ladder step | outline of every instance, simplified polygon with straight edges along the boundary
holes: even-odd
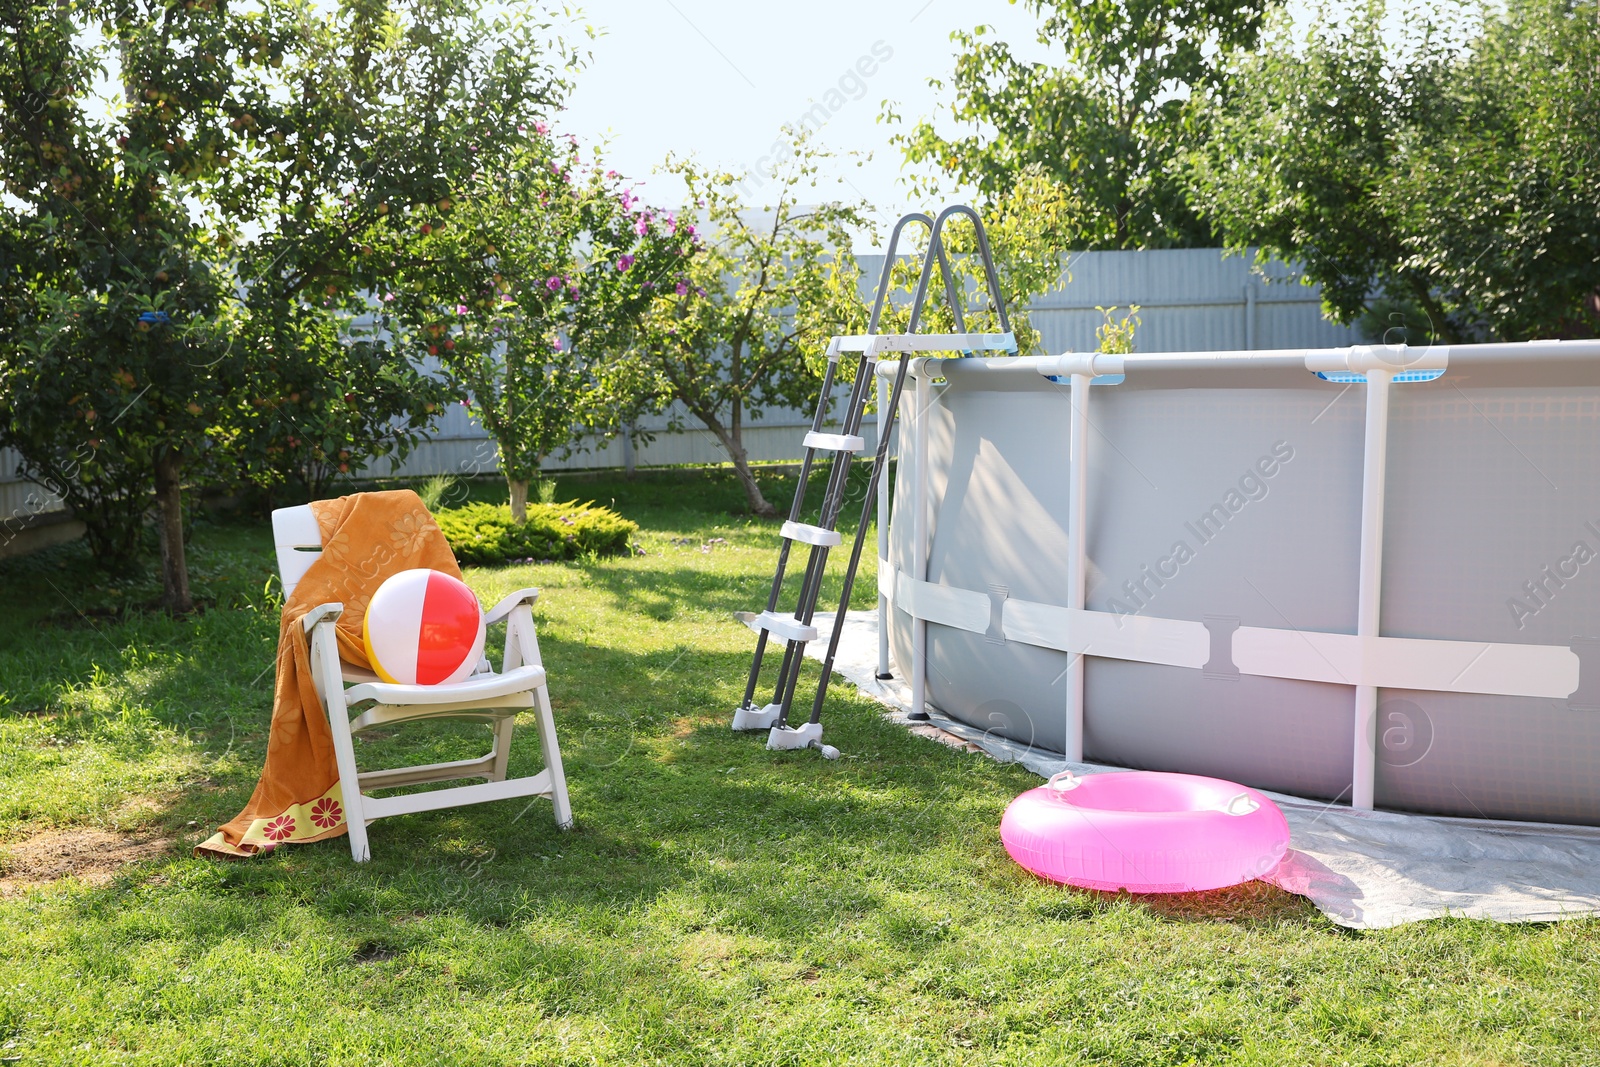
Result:
[[[788,539],[822,547],[835,547],[841,545],[842,538],[839,532],[807,524],[786,520],[781,527],[780,535]]]
[[[883,352],[968,351],[986,351],[1015,352],[1017,347],[1014,333],[964,333],[960,334],[945,334],[843,335],[835,338],[840,352],[864,352],[873,341],[877,342],[877,350]]]
[[[865,441],[861,436],[853,435],[835,434],[810,431],[805,436],[803,443],[806,448],[855,453],[865,450]]]
[[[770,611],[764,611],[747,619],[745,624],[755,631],[765,630],[791,641],[809,642],[817,639],[818,633],[816,627],[802,623],[795,617],[777,615]]]

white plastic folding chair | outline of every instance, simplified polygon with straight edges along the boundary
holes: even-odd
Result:
[[[371,858],[366,827],[374,819],[525,796],[549,796],[559,828],[571,828],[572,817],[549,697],[531,611],[539,590],[522,589],[504,598],[485,616],[488,623],[507,622],[502,671],[496,674],[485,656],[476,673],[458,684],[410,685],[384,682],[375,674],[340,662],[334,625],[344,609],[338,602],[319,605],[306,614],[301,623],[309,637],[313,681],[331,727],[353,859],[361,863]],[[353,736],[370,727],[436,719],[484,720],[494,726],[491,752],[478,759],[361,772],[356,765]],[[322,551],[321,531],[309,505],[275,510],[272,519],[280,575],[286,599]],[[546,767],[530,777],[506,779],[510,742],[517,713],[532,708]],[[480,777],[483,783],[388,797],[371,796],[371,790]]]

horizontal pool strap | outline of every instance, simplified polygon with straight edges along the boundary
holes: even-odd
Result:
[[[1008,598],[1002,605],[1002,629],[1005,639],[1085,655],[1214,671],[1213,637],[1220,632],[1239,674],[1385,688],[1565,699],[1579,688],[1580,658],[1571,648],[1562,646],[1380,637],[1246,626],[1214,632],[1201,622],[1083,610]],[[993,600],[986,594],[915,580],[880,559],[879,590],[899,608],[917,618],[979,634],[989,632]]]

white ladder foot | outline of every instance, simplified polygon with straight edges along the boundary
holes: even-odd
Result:
[[[797,727],[782,727],[774,726],[771,730],[766,747],[770,750],[795,750],[809,748],[818,749],[824,758],[832,760],[839,758],[840,754],[836,747],[824,744],[821,739],[822,727],[820,723],[807,722]]]
[[[747,706],[736,709],[732,723],[732,729],[736,731],[749,731],[771,729],[775,724],[782,708],[776,704],[769,704],[762,708]]]

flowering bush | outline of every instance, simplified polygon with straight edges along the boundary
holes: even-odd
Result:
[[[571,502],[564,504],[528,504],[525,522],[514,522],[508,506],[480,503],[434,512],[435,520],[451,545],[459,563],[466,565],[497,565],[520,560],[544,561],[574,559],[587,555],[615,555],[628,553],[638,525],[601,506]]]

